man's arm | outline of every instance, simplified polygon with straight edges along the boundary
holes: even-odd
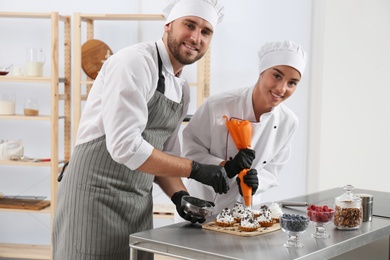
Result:
[[[226,172],[224,168],[216,165],[211,165],[201,164],[188,159],[170,155],[153,148],[151,156],[137,169],[139,170],[156,176],[175,177],[187,177],[198,181],[206,185],[212,186],[215,192],[220,194],[225,193],[229,190],[228,179]]]
[[[168,177],[156,176],[154,182],[160,186],[160,187],[169,198],[171,198],[175,192],[183,190],[184,191],[187,191],[185,186],[180,177]]]
[[[153,149],[152,153],[149,157],[138,169],[139,170],[146,173],[152,174],[156,176],[173,177],[189,177],[191,173],[192,167],[192,160],[167,154],[156,149]]]

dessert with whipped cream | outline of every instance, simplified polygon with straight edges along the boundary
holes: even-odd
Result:
[[[218,214],[215,220],[215,224],[219,226],[225,227],[229,227],[234,225],[235,221],[235,220],[230,209],[226,208],[225,208]]]
[[[242,218],[240,222],[239,228],[241,231],[250,232],[256,231],[260,226],[257,220],[250,211],[246,211],[245,215],[246,216]]]
[[[279,220],[280,218],[283,214],[283,212],[281,208],[279,203],[274,203],[276,202],[272,203],[269,207],[270,212],[271,210],[271,218],[276,222],[274,223],[279,223]]]
[[[258,209],[251,209],[252,212],[255,218],[258,218],[256,217],[260,216],[260,208],[256,208]]]
[[[243,204],[244,203],[238,202],[237,201],[232,209],[232,213],[234,218],[237,223],[240,223],[241,219],[245,216],[245,208]]]
[[[258,211],[259,211],[259,215],[257,218],[257,220],[261,227],[269,227],[273,225],[274,223],[274,222],[271,216],[271,212],[268,206],[266,205],[262,205]]]

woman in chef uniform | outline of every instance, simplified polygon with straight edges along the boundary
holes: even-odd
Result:
[[[251,167],[251,176],[248,176],[248,186],[253,186],[253,204],[260,204],[260,194],[273,187],[278,185],[278,174],[289,159],[291,141],[299,123],[296,115],[282,103],[294,93],[305,69],[306,63],[306,53],[300,45],[291,41],[283,41],[279,42],[269,42],[262,46],[259,52],[259,74],[257,82],[253,87],[239,89],[210,97],[196,112],[183,132],[183,148],[184,156],[203,163],[218,164],[223,165],[238,153],[236,146],[232,138],[228,133],[224,116],[230,119],[234,118],[250,120],[252,128],[252,136],[251,147],[255,152],[256,156]],[[215,202],[215,213],[220,212],[224,207],[232,208],[236,201],[243,201],[239,191],[238,185],[234,185],[234,177],[230,182],[230,189],[227,194],[217,196]],[[187,189],[191,195],[213,201],[216,194],[211,188],[188,179]]]
[[[153,181],[160,185],[162,189],[173,201],[182,217],[192,222],[203,221],[183,212],[180,203],[181,197],[187,193],[180,177],[189,177],[210,186],[216,193],[226,193],[228,189],[226,172],[223,167],[216,165],[206,165],[181,157],[178,136],[180,125],[187,112],[189,101],[189,88],[187,82],[180,77],[183,67],[198,60],[206,53],[217,24],[223,17],[222,7],[214,0],[178,0],[169,2],[164,11],[167,18],[162,39],[155,42],[141,43],[123,49],[106,60],[89,94],[81,119],[75,148],[70,161],[59,186],[53,232],[53,259],[80,260],[129,259],[129,234],[152,228],[152,187]],[[140,253],[138,258],[147,259],[144,253]]]

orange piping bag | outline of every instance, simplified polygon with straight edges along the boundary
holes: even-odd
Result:
[[[226,125],[231,136],[237,148],[238,149],[251,148],[251,144],[252,130],[250,122],[247,120],[241,120],[233,118],[229,120],[226,115],[223,119],[226,119]],[[244,177],[250,169],[244,169],[237,175],[240,180],[240,185],[242,193],[246,207],[250,207],[252,203],[252,188],[245,184],[243,180]]]
[[[252,204],[252,187],[249,187],[243,180],[244,176],[246,175],[249,170],[250,169],[244,169],[238,174],[238,178],[240,179],[240,185],[243,197],[246,207],[250,207]]]

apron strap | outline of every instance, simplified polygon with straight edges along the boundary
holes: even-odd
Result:
[[[162,73],[162,62],[157,45],[157,43],[155,43],[157,51],[158,59],[159,74],[159,78],[157,86],[157,91],[158,91],[163,94],[164,94],[165,90],[165,78]]]

